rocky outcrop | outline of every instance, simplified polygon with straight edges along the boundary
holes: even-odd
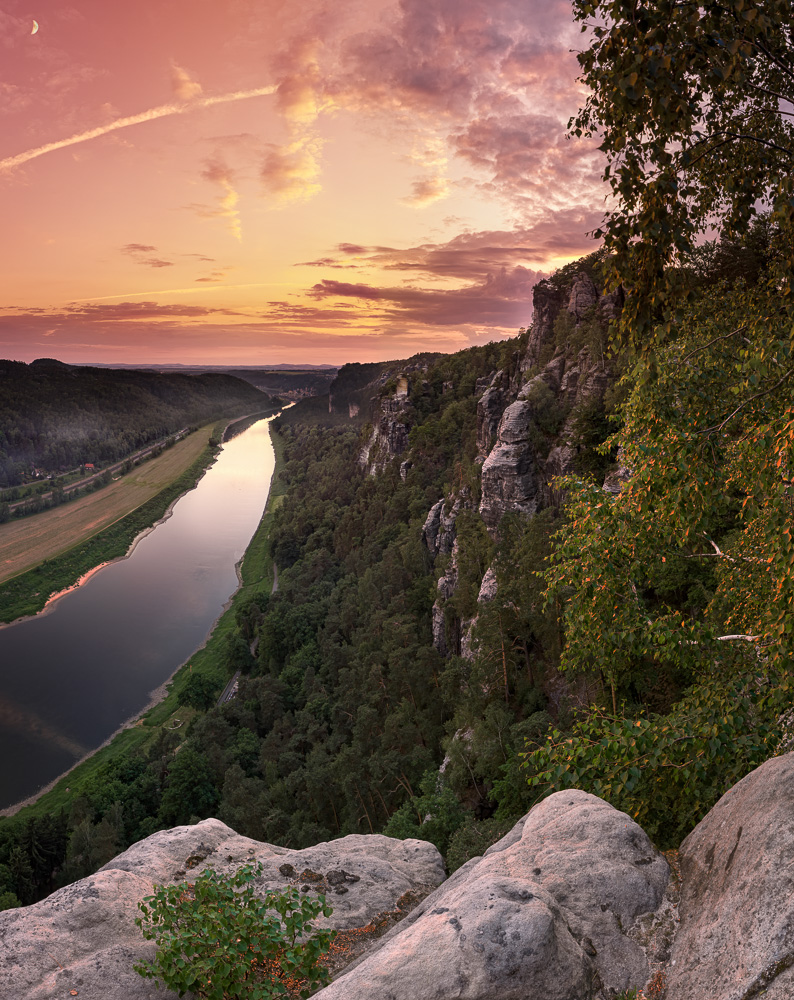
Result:
[[[575,276],[570,289],[560,288],[547,281],[535,285],[533,321],[527,350],[519,368],[524,374],[537,373],[516,390],[498,375],[478,403],[478,446],[482,452],[493,438],[493,422],[501,409],[495,443],[482,465],[482,491],[480,512],[491,534],[496,534],[501,517],[509,511],[529,516],[558,499],[550,485],[551,480],[572,471],[576,454],[576,429],[572,419],[566,420],[557,432],[533,433],[533,425],[544,407],[555,406],[564,415],[593,400],[602,398],[613,376],[603,357],[594,357],[590,347],[578,345],[574,336],[566,346],[555,345],[555,321],[563,309],[567,311],[576,327],[600,315],[603,322],[618,313],[622,302],[622,290],[601,297],[590,275],[583,272]],[[537,392],[541,381],[551,393],[552,397]],[[550,357],[538,374],[539,363]]]
[[[407,380],[403,378],[406,387],[394,395],[380,400],[376,418],[370,438],[362,450],[359,462],[372,476],[382,471],[391,460],[404,452],[408,445],[408,438],[412,408],[408,399]]]
[[[496,574],[493,567],[489,567],[486,571],[483,577],[478,595],[478,604],[482,603],[486,603],[492,600],[496,597],[498,586]]]
[[[631,935],[636,922],[661,908],[669,876],[668,865],[634,821],[599,799],[582,791],[559,792],[538,805],[483,857],[468,862],[396,927],[358,964],[317,995],[318,1000],[370,1000],[373,996],[393,1000],[494,1000],[526,1000],[530,997],[546,1000],[579,1000],[611,997],[618,991],[644,986],[650,967],[642,945]]]
[[[134,962],[153,958],[155,944],[145,941],[135,925],[139,901],[157,884],[181,882],[207,867],[230,873],[249,861],[262,861],[264,871],[255,885],[258,895],[291,884],[308,893],[323,892],[334,908],[334,915],[317,923],[356,933],[419,904],[317,995],[318,1000],[528,1000],[608,1000],[626,991],[645,988],[644,996],[678,1000],[789,1000],[794,994],[794,753],[769,760],[729,790],[680,847],[681,898],[666,861],[632,819],[593,795],[577,790],[558,792],[536,806],[481,858],[472,859],[445,881],[441,856],[426,842],[356,834],[297,852],[240,837],[216,819],[157,833],[127,850],[96,873],[33,905],[0,913],[0,980],[3,997],[36,1000],[75,995],[84,1000],[173,998],[133,972]],[[454,738],[467,742],[472,732],[461,729]]]
[[[487,527],[491,530],[495,530],[502,516],[509,511],[530,515],[537,511],[538,480],[536,460],[530,442],[534,411],[532,401],[518,400],[506,408],[499,424],[497,442],[482,466],[482,497],[480,505],[480,512]]]
[[[503,413],[509,401],[509,379],[505,371],[498,371],[480,397],[477,404],[477,441],[479,454],[485,456],[488,452],[492,445]]]
[[[591,314],[597,305],[599,300],[598,292],[590,276],[585,273],[580,273],[575,278],[571,288],[567,305],[567,310],[574,318],[577,323],[581,321]]]
[[[632,473],[625,463],[623,450],[621,445],[618,450],[616,458],[616,467],[606,475],[603,484],[604,491],[613,495],[619,494],[631,478]]]
[[[457,553],[458,542],[456,538],[452,545],[451,558],[444,573],[437,582],[437,597],[432,609],[432,623],[433,645],[443,656],[453,653],[458,654],[460,647],[460,626],[453,629],[448,641],[446,616],[444,608],[446,603],[455,593],[458,578]]]
[[[180,882],[209,866],[219,872],[232,871],[249,861],[262,861],[265,870],[255,889],[259,895],[291,884],[313,893],[323,892],[335,910],[332,916],[316,923],[343,929],[365,926],[384,912],[393,911],[407,892],[420,896],[439,884],[444,876],[443,862],[436,848],[423,841],[354,835],[296,852],[239,836],[219,820],[209,819],[195,825],[157,833],[130,848],[94,875],[58,891],[36,905],[0,912],[0,977],[2,996],[22,1000],[50,1000],[75,993],[82,1000],[171,998],[177,996],[134,973],[133,962],[154,957],[155,945],[145,941],[134,923],[138,901],[151,892],[154,883]]]
[[[603,318],[610,322],[615,320],[620,317],[625,300],[625,295],[622,285],[617,288],[604,294],[599,300],[599,309]]]
[[[794,753],[769,760],[729,790],[680,846],[682,884],[679,927],[667,973],[667,1000],[749,1000],[763,995],[764,1000],[790,1000],[794,993]]]
[[[554,322],[561,309],[565,307],[569,299],[569,293],[564,289],[558,288],[548,281],[541,281],[533,288],[533,319],[526,353],[521,363],[522,370],[527,371],[537,364],[544,346],[554,339]]]
[[[471,510],[474,506],[469,489],[464,486],[460,491],[448,499],[439,500],[430,510],[423,526],[422,533],[422,538],[428,550],[433,557],[452,552],[455,536],[455,526],[457,518],[462,510]]]

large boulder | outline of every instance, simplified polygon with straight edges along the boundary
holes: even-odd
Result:
[[[769,760],[730,789],[680,846],[682,884],[679,927],[667,973],[667,1000],[746,1000],[763,995],[764,1000],[790,1000],[794,995],[794,753]]]
[[[73,989],[81,1000],[171,998],[177,995],[160,989],[134,972],[132,963],[154,957],[155,943],[146,942],[134,922],[138,901],[151,892],[154,883],[166,884],[182,881],[209,867],[219,872],[232,872],[248,861],[262,861],[264,872],[255,885],[258,896],[291,884],[312,893],[322,892],[335,910],[332,916],[315,923],[343,930],[365,926],[385,912],[395,911],[406,894],[421,895],[444,879],[443,859],[433,845],[417,840],[402,841],[379,835],[352,835],[303,850],[289,850],[241,837],[219,820],[209,819],[198,824],[162,831],[134,845],[94,875],[63,888],[36,905],[0,912],[0,976],[2,996],[22,1000],[46,1000],[69,995]]]
[[[591,794],[575,790],[554,794],[537,806],[482,858],[471,860],[430,896],[356,965],[317,995],[318,1000],[438,1000],[445,997],[460,1000],[528,1000],[579,1000],[608,997],[619,991],[644,986],[651,969],[635,928],[662,907],[670,869],[644,833],[630,818]]]

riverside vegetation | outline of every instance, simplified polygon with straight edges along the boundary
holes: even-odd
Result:
[[[211,707],[222,680],[181,690],[193,718],[182,731],[159,730],[78,782],[68,808],[49,813],[43,805],[0,824],[0,880],[7,905],[31,901],[58,884],[80,877],[153,830],[213,815],[246,836],[296,848],[354,831],[423,837],[440,846],[451,869],[480,852],[548,791],[577,784],[636,816],[660,847],[675,846],[733,782],[789,744],[794,586],[794,440],[791,265],[794,234],[791,127],[768,92],[791,96],[791,3],[659,4],[626,14],[622,4],[576,0],[577,17],[609,16],[581,63],[594,95],[573,128],[602,134],[618,208],[605,224],[606,249],[542,282],[535,292],[535,323],[515,339],[438,358],[427,356],[380,366],[363,380],[359,365],[342,370],[330,397],[297,404],[277,422],[283,501],[270,511],[269,551],[280,572],[276,594],[264,575],[238,599],[224,627],[221,659],[229,671],[242,670],[238,697],[221,707]],[[539,489],[531,504],[508,498],[496,514],[481,501],[495,441],[542,475],[555,454],[566,478]],[[600,387],[588,396],[567,392],[552,378],[557,362]],[[517,403],[529,422],[517,446],[498,436]],[[426,530],[435,507],[450,547],[433,549]],[[717,221],[722,239],[698,244],[698,234]],[[602,306],[625,298],[628,306],[607,316]],[[592,284],[592,304],[576,304]],[[760,197],[770,212],[754,216]]]

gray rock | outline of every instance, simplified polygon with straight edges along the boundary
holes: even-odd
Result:
[[[599,308],[603,316],[608,320],[614,320],[619,317],[625,302],[625,294],[622,286],[610,292],[603,294],[599,301]]]
[[[492,531],[496,529],[502,516],[510,510],[530,515],[536,512],[538,485],[534,458],[529,442],[534,410],[533,402],[518,399],[506,409],[499,424],[497,443],[482,466],[482,489],[480,512],[487,527]]]
[[[504,371],[498,371],[478,401],[477,408],[477,441],[480,454],[486,455],[492,444],[502,415],[509,401],[509,381]]]
[[[560,395],[563,401],[569,406],[573,406],[576,400],[578,386],[580,375],[580,370],[577,365],[573,365],[567,369],[561,381],[560,390]]]
[[[450,651],[448,647],[446,636],[446,620],[444,610],[441,602],[438,598],[434,603],[431,612],[431,622],[433,647],[443,656],[446,657]]]
[[[442,554],[452,552],[456,533],[455,524],[460,511],[473,509],[473,504],[468,487],[463,487],[460,492],[445,500],[440,500],[430,509],[422,530],[422,538],[433,557]]]
[[[624,463],[624,455],[622,446],[619,446],[616,459],[617,463],[616,468],[606,475],[603,484],[604,491],[613,494],[619,494],[627,483],[631,480],[632,470]]]
[[[641,829],[629,817],[587,792],[559,792],[541,803],[482,858],[468,862],[385,937],[361,962],[317,995],[318,1000],[368,1000],[373,997],[395,1000],[494,1000],[541,1000],[580,1000],[605,997],[645,983],[650,968],[642,947],[626,933],[637,919],[660,907],[670,871]]]
[[[359,457],[359,464],[366,469],[372,476],[382,471],[391,460],[402,453],[408,447],[408,438],[413,412],[413,408],[408,398],[408,380],[402,375],[394,396],[380,399],[378,403],[378,410],[370,438],[364,447]]]
[[[554,322],[561,309],[565,307],[570,297],[563,289],[555,289],[549,282],[543,281],[535,285],[533,291],[533,317],[526,354],[521,362],[521,371],[526,371],[535,366],[544,346],[554,340]]]
[[[428,549],[434,556],[438,554],[438,538],[441,526],[441,516],[444,505],[443,498],[433,505],[428,513],[422,529],[422,538]]]
[[[568,311],[578,323],[598,304],[598,293],[592,279],[585,273],[579,273],[575,278],[571,289],[567,307]]]
[[[433,644],[442,656],[447,656],[450,652],[458,654],[460,645],[460,627],[456,628],[451,643],[447,643],[447,631],[444,607],[447,601],[454,595],[457,585],[458,578],[457,555],[458,542],[456,538],[452,545],[451,558],[445,572],[437,582],[437,591],[438,595],[432,610],[432,622]]]
[[[0,980],[3,996],[20,1000],[49,1000],[77,989],[80,1000],[171,998],[176,995],[135,974],[133,962],[154,957],[155,945],[145,941],[133,921],[139,914],[136,903],[151,892],[153,885],[184,881],[208,867],[229,873],[248,861],[261,861],[265,872],[255,885],[258,894],[287,885],[308,886],[308,892],[328,895],[335,912],[330,918],[317,919],[316,924],[345,929],[364,926],[381,913],[394,910],[402,895],[437,886],[444,877],[443,859],[433,845],[417,840],[401,841],[379,835],[353,835],[296,852],[241,837],[220,821],[211,818],[198,824],[159,832],[131,847],[92,876],[60,890],[35,905],[0,912]]]
[[[178,994],[156,987],[153,981],[144,979],[132,970],[134,961],[153,960],[156,949],[154,942],[146,942],[133,922],[140,914],[136,903],[152,891],[152,882],[146,878],[126,871],[103,871],[57,891],[45,900],[31,906],[0,912],[0,981],[3,985],[2,996],[19,1000],[47,1000],[68,996],[73,989],[82,1000],[106,1000],[110,997],[123,997],[132,1000],[147,1000],[156,996],[169,1000]]]
[[[488,602],[494,599],[497,593],[498,585],[495,571],[493,567],[489,567],[486,571],[482,579],[478,595],[478,603],[483,603]]]
[[[794,994],[794,820],[794,754],[790,753],[767,761],[728,791],[680,846],[682,882],[679,926],[667,972],[669,1000],[749,1000],[762,994],[765,1000],[789,1000]]]

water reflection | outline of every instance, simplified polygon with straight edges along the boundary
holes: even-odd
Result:
[[[177,501],[171,516],[139,541],[130,557],[107,566],[50,606],[47,612],[0,630],[0,809],[26,797],[56,777],[92,748],[101,745],[123,722],[143,710],[153,692],[200,646],[238,584],[236,569],[262,515],[275,462],[266,419],[259,421],[225,444],[217,460],[195,489]]]

